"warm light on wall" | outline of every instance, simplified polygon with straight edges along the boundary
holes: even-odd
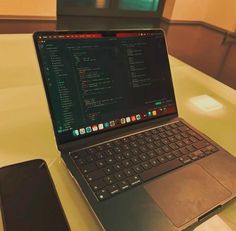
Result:
[[[106,0],[96,0],[96,8],[105,8],[106,4]]]
[[[190,102],[196,107],[201,110],[207,112],[209,112],[221,109],[223,108],[223,105],[211,97],[207,95],[201,95],[199,96],[198,96],[190,98]]]

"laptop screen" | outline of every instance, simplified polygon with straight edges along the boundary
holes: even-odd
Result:
[[[34,36],[37,51],[54,127],[57,140],[60,144],[122,127],[131,125],[149,120],[157,119],[164,116],[176,113],[176,106],[167,53],[163,32],[158,30],[147,31],[120,31],[98,32],[38,32]]]

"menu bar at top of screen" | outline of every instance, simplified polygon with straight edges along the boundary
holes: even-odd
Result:
[[[113,35],[105,35],[101,33],[83,33],[79,34],[75,33],[67,34],[59,34],[39,35],[38,38],[39,40],[52,39],[79,39],[77,38],[91,39],[111,37],[115,37],[119,38],[130,37],[149,36],[158,35],[158,33],[154,32],[118,32],[120,33],[116,33]]]

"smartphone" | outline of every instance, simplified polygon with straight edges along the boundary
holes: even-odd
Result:
[[[69,231],[70,228],[58,196],[45,160],[37,159],[0,168],[0,203],[3,222],[4,231]]]

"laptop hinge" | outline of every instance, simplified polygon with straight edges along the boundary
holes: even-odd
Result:
[[[175,120],[178,118],[176,112],[175,114],[163,117],[164,118],[160,118],[157,120],[152,120],[148,121],[138,124],[118,129],[114,129],[113,131],[105,132],[102,134],[100,134],[82,139],[58,145],[58,148],[60,152],[64,153],[68,153],[73,150],[79,149],[93,145],[109,140],[118,138],[122,136],[129,135],[133,133],[145,130],[156,126],[160,126],[167,123]]]

